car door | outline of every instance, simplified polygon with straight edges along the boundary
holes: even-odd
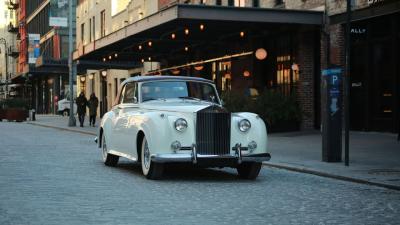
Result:
[[[114,133],[117,147],[120,152],[127,154],[136,158],[135,149],[135,138],[138,130],[136,124],[135,119],[135,115],[138,109],[137,96],[137,84],[134,82],[130,82],[125,85],[121,97],[121,101],[117,108],[118,110],[118,115],[115,119],[115,126]]]

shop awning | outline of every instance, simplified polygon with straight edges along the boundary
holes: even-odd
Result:
[[[112,61],[124,62],[161,61],[175,57],[185,57],[191,49],[197,49],[207,47],[208,51],[212,51],[212,46],[222,46],[228,43],[237,43],[242,39],[291,30],[309,29],[322,26],[323,20],[323,11],[273,9],[232,7],[178,4],[162,10],[141,20],[128,25],[123,28],[112,33],[85,46],[79,47],[74,53],[74,59],[85,63],[79,63],[83,66],[90,64],[102,65],[106,68],[111,68]]]

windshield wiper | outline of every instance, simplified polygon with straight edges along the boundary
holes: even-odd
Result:
[[[142,101],[143,102],[150,101],[159,100],[166,101],[166,99],[164,98],[149,98]]]
[[[177,97],[181,99],[186,99],[200,101],[204,101],[198,98],[186,96],[181,96],[183,97]]]

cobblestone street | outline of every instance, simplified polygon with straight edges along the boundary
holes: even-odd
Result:
[[[100,151],[93,141],[93,136],[54,129],[39,127],[24,123],[0,122],[0,225],[17,224],[148,224],[262,224],[355,224],[365,225],[398,224],[400,220],[400,192],[371,186],[358,184],[310,175],[265,167],[256,181],[239,180],[234,169],[196,169],[179,166],[169,166],[163,180],[157,181],[147,180],[142,176],[140,166],[122,159],[116,168],[107,167],[102,163]]]

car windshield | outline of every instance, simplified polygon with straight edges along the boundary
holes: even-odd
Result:
[[[153,100],[164,99],[178,98],[183,99],[187,99],[201,101],[201,100],[215,103],[219,103],[214,87],[210,84],[201,82],[183,81],[155,81],[153,82],[147,82],[142,84],[141,89],[141,94],[142,102]]]

